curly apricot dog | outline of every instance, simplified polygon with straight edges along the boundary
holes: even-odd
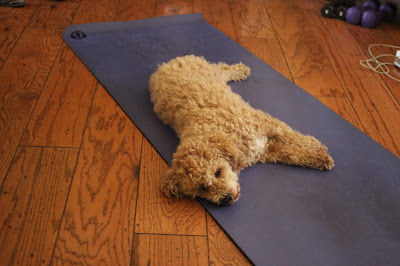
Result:
[[[180,197],[184,195],[204,198],[212,202],[225,205],[232,204],[238,200],[240,193],[240,186],[238,182],[238,174],[244,168],[258,162],[277,162],[322,170],[333,168],[334,162],[328,153],[327,148],[312,136],[302,134],[292,129],[284,123],[259,110],[255,110],[227,85],[227,81],[237,81],[246,79],[250,74],[250,69],[242,63],[231,65],[222,63],[214,64],[207,62],[204,58],[190,55],[176,58],[159,66],[158,70],[150,77],[150,86],[151,100],[154,105],[154,111],[165,124],[173,128],[180,139],[180,143],[173,157],[172,165],[163,178],[162,191],[168,196]]]

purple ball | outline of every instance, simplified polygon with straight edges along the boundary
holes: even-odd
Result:
[[[358,6],[353,6],[348,9],[346,13],[346,21],[351,24],[357,25],[360,24],[361,20],[362,8]]]
[[[396,6],[390,2],[385,4],[381,6],[380,5],[379,11],[383,13],[383,17],[382,19],[386,21],[392,21],[395,16]]]
[[[380,4],[379,1],[373,0],[368,0],[363,3],[362,8],[364,10],[372,9],[377,10]]]
[[[373,28],[377,26],[380,20],[381,16],[380,12],[379,12],[376,10],[367,10],[362,13],[361,24],[364,27],[369,28]]]

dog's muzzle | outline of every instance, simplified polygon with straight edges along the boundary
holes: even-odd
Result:
[[[223,197],[220,201],[220,204],[224,205],[228,205],[232,204],[233,199],[231,194],[226,195],[224,198]]]

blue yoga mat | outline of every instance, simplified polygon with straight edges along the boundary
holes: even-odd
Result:
[[[220,207],[204,201],[200,202],[252,262],[258,265],[392,265],[400,263],[400,159],[395,156],[300,88],[205,21],[200,13],[133,21],[86,24],[69,26],[64,32],[63,38],[87,66],[166,161],[170,163],[179,141],[173,131],[161,123],[153,112],[148,87],[149,76],[156,70],[158,65],[179,56],[194,54],[212,62],[224,62],[230,64],[242,62],[251,68],[252,74],[247,80],[240,82],[231,82],[230,86],[255,108],[261,109],[282,120],[300,132],[314,136],[327,146],[337,166],[331,171],[320,171],[278,164],[258,164],[242,171],[240,176],[241,198],[234,206]]]

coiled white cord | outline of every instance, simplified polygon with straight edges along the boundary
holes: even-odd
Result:
[[[371,58],[362,60],[360,60],[360,64],[365,67],[370,69],[380,74],[384,74],[393,79],[400,82],[400,79],[396,78],[389,74],[390,72],[388,65],[394,65],[394,63],[392,62],[382,62],[378,60],[379,58],[384,57],[394,57],[396,58],[395,52],[392,54],[383,54],[376,56],[375,57],[370,49],[376,46],[380,46],[392,48],[399,50],[400,50],[400,47],[398,46],[389,45],[385,44],[373,44],[368,47],[369,54],[371,55]]]

